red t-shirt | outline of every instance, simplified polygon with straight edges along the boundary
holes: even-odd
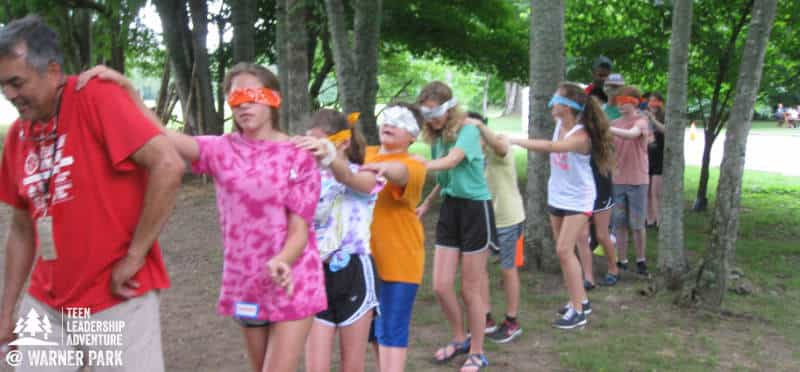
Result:
[[[131,161],[130,156],[160,132],[142,114],[123,89],[113,83],[93,80],[80,91],[75,91],[76,77],[70,77],[64,89],[58,116],[43,126],[19,119],[13,123],[6,136],[0,172],[0,200],[18,209],[26,210],[35,221],[47,205],[53,222],[53,239],[55,243],[57,259],[48,261],[37,257],[30,282],[29,295],[55,309],[66,307],[89,307],[95,313],[123,301],[111,294],[110,283],[111,273],[115,263],[126,255],[142,210],[148,172]],[[169,287],[169,280],[159,246],[155,243],[147,256],[145,264],[133,279],[140,283],[138,294]],[[46,202],[43,195],[44,183],[49,178],[52,200]],[[51,134],[55,127],[58,139]]]

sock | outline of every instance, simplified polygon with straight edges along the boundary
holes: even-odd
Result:
[[[582,302],[583,305],[588,304],[590,302],[588,298],[586,300],[585,298]]]
[[[646,258],[637,258],[637,263],[642,262],[646,262]]]
[[[627,264],[629,262],[628,259],[626,259],[618,261],[623,264]]]

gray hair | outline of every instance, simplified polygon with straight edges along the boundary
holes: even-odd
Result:
[[[49,63],[54,62],[63,66],[63,55],[56,32],[44,23],[38,15],[30,15],[10,22],[0,30],[0,57],[17,56],[15,48],[21,43],[24,43],[27,49],[26,58],[27,63],[41,73],[45,72]]]

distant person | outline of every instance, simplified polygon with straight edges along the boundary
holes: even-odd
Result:
[[[111,82],[93,81],[80,91],[76,91],[77,77],[64,75],[63,56],[57,34],[36,15],[9,22],[0,32],[0,85],[6,98],[16,106],[20,116],[7,131],[0,170],[0,201],[12,207],[5,263],[6,269],[0,308],[0,344],[14,341],[15,307],[32,268],[28,290],[19,304],[20,314],[26,314],[32,310],[52,320],[50,340],[63,340],[72,332],[62,324],[62,309],[76,307],[89,309],[92,321],[124,321],[121,371],[164,371],[159,314],[159,292],[170,285],[157,238],[174,207],[184,165],[177,152],[160,130],[153,126],[123,89]],[[47,346],[48,351],[83,352],[98,350],[98,346],[78,345]],[[24,360],[17,370],[29,371],[38,369]]]
[[[608,103],[602,108],[610,121],[616,120],[622,116],[619,109],[619,104],[615,99],[619,91],[625,84],[625,80],[621,74],[611,74],[606,80],[604,86],[604,91],[608,97]],[[635,106],[638,108],[638,101]]]
[[[663,96],[659,93],[652,93],[648,100],[647,109],[643,112],[649,120],[650,126],[650,130],[653,135],[653,140],[648,145],[648,153],[649,175],[650,179],[648,195],[648,209],[646,221],[646,226],[651,227],[656,227],[660,226],[660,201],[662,186],[662,179],[664,158],[665,136],[666,129],[664,125],[665,116]]]
[[[636,270],[641,275],[648,275],[645,252],[646,242],[645,220],[647,211],[647,200],[649,180],[647,147],[649,139],[649,126],[647,118],[643,116],[638,108],[640,97],[639,90],[633,87],[627,86],[619,90],[615,99],[623,116],[611,122],[611,132],[615,137],[614,144],[616,156],[616,164],[612,179],[613,181],[614,209],[612,213],[612,223],[617,243],[619,258],[618,266],[623,270],[627,270],[628,266],[627,253],[628,231],[632,232],[637,257]]]
[[[613,63],[609,58],[601,55],[594,61],[592,70],[593,80],[585,89],[585,93],[596,98],[604,104],[608,102],[608,97],[604,90],[604,83],[611,73],[613,69]]]

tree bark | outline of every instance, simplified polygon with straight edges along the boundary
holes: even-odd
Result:
[[[190,91],[193,65],[193,48],[191,40],[191,32],[188,27],[189,21],[186,5],[183,1],[175,0],[155,1],[156,8],[163,26],[163,35],[171,65],[171,70],[174,77],[180,102],[185,113],[187,107],[191,107],[192,95]],[[184,115],[183,119],[185,127],[192,133],[196,133],[197,123],[193,115]]]
[[[287,131],[293,134],[300,133],[303,119],[309,113],[308,82],[308,38],[306,30],[306,10],[307,4],[306,0],[286,0],[287,13],[286,32],[286,42],[288,82],[285,96],[288,102],[287,119]]]
[[[211,84],[211,78],[209,57],[207,48],[208,18],[208,10],[206,0],[191,0],[190,4],[192,23],[193,27],[192,32],[192,42],[196,67],[197,87],[196,85],[197,102],[195,114],[198,115],[198,120],[202,122],[202,126],[209,132],[204,134],[222,134],[223,130],[222,123],[215,109],[215,103],[214,96]]]
[[[726,291],[730,265],[734,258],[738,234],[742,179],[744,167],[747,139],[752,122],[753,111],[763,70],[764,58],[777,6],[777,0],[755,0],[736,87],[736,94],[726,134],[725,146],[717,192],[717,199],[712,218],[711,240],[703,262],[700,266],[694,282],[684,293],[683,301],[700,302],[706,307],[717,310],[721,307]]]
[[[257,8],[255,0],[231,0],[231,21],[233,28],[233,37],[232,41],[233,53],[233,64],[240,62],[255,62],[255,48],[254,27],[255,17],[257,13]]]
[[[674,5],[670,51],[668,97],[666,111],[666,130],[665,137],[663,186],[661,198],[661,225],[658,232],[658,267],[662,280],[668,289],[677,289],[680,284],[680,278],[688,269],[688,261],[685,253],[683,224],[684,202],[684,189],[683,178],[685,165],[684,154],[684,135],[687,122],[687,95],[689,50],[693,12],[692,0],[677,0]]]
[[[365,136],[368,143],[377,145],[378,141],[374,110],[378,87],[377,80],[378,40],[380,29],[380,17],[382,6],[382,0],[354,0],[355,13],[353,45],[351,47],[350,37],[346,23],[346,13],[342,0],[325,0],[326,8],[339,89],[339,96],[344,113],[361,112],[360,127]]]
[[[529,134],[531,138],[551,139],[554,128],[554,122],[546,105],[565,73],[564,0],[531,0],[532,9],[530,39],[530,109],[529,117],[530,123]],[[530,152],[528,159],[528,176],[526,188],[527,199],[526,206],[526,243],[528,251],[532,253],[539,269],[549,272],[556,272],[560,270],[559,260],[556,255],[547,210],[547,182],[550,170],[548,154]]]
[[[704,123],[704,150],[698,189],[693,210],[698,211],[706,211],[708,203],[707,190],[709,177],[710,155],[711,149],[718,135],[724,126],[728,110],[729,91],[724,99],[719,98],[722,91],[722,86],[725,81],[732,64],[739,36],[746,25],[755,1],[751,0],[742,4],[738,19],[732,19],[736,22],[731,26],[732,31],[724,54],[720,56],[714,90],[712,97],[709,117]]]
[[[482,114],[485,118],[487,116],[489,96],[489,87],[490,83],[491,75],[487,74],[484,83],[483,91],[482,106]]]
[[[289,97],[287,93],[289,84],[287,40],[287,13],[286,0],[276,0],[276,15],[277,19],[276,34],[276,39],[278,62],[278,77],[281,91],[282,103],[279,110],[280,114],[280,126],[283,131],[287,131],[289,119],[288,118],[288,101]]]

